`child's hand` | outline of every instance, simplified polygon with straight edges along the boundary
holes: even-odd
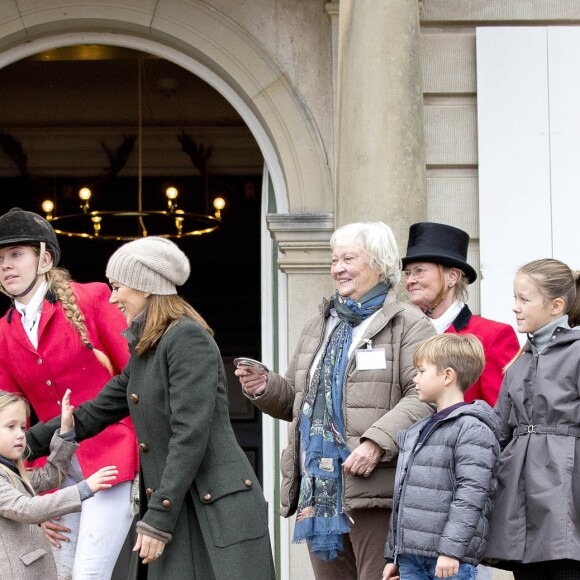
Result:
[[[399,580],[399,567],[393,563],[388,563],[385,567],[383,573],[383,580]]]
[[[57,520],[60,520],[60,517],[56,517],[51,520],[45,522],[41,524],[41,528],[43,529],[45,537],[49,542],[52,545],[57,548],[61,548],[61,542],[70,542],[70,539],[64,533],[71,533],[71,529],[57,523]]]
[[[437,560],[435,572],[435,576],[439,578],[446,578],[454,576],[458,574],[459,568],[459,561],[455,559],[446,556],[440,555]]]
[[[118,472],[115,466],[107,466],[102,468],[90,476],[86,480],[93,493],[95,494],[99,491],[112,487],[111,482],[115,480]]]
[[[67,433],[73,429],[74,425],[74,419],[73,415],[74,407],[70,404],[70,400],[71,390],[67,389],[62,399],[61,406],[61,434]]]

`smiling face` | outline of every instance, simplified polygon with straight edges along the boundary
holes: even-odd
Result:
[[[515,277],[513,286],[515,303],[512,309],[516,316],[516,319],[518,332],[525,333],[533,333],[563,315],[564,301],[560,298],[550,300],[546,299],[533,279],[524,274],[519,274]]]
[[[26,445],[25,434],[27,426],[27,416],[25,404],[22,402],[15,402],[5,407],[0,413],[0,455],[14,462],[21,458],[25,450]]]
[[[18,297],[19,302],[27,304],[42,281],[43,277],[37,275],[38,265],[38,258],[37,254],[33,248],[29,246],[10,246],[0,248],[0,283],[5,290],[13,296]],[[46,251],[43,259],[43,263],[50,263],[50,256]],[[19,295],[30,288],[25,295]],[[36,280],[35,284],[32,283]]]
[[[128,325],[130,325],[137,315],[145,308],[149,294],[128,287],[120,284],[114,281],[110,281],[112,292],[109,302],[116,305],[125,316]]]
[[[354,245],[343,246],[335,247],[332,255],[331,270],[331,276],[335,282],[339,295],[357,301],[376,285],[380,279],[379,273],[370,268],[368,255],[360,248]]]

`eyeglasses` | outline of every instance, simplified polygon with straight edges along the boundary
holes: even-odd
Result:
[[[429,270],[429,268],[419,267],[410,270],[403,270],[402,273],[405,280],[407,280],[412,277],[416,280],[422,279]]]

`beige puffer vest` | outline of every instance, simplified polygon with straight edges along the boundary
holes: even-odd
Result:
[[[346,436],[349,449],[353,449],[366,439],[376,442],[385,452],[380,462],[368,479],[361,476],[346,476],[343,486],[343,504],[345,511],[363,508],[391,508],[397,453],[396,434],[431,412],[430,407],[418,400],[413,381],[415,374],[412,355],[419,343],[435,334],[433,324],[417,307],[399,302],[393,293],[389,293],[381,311],[371,322],[357,348],[365,346],[364,339],[371,339],[373,348],[385,348],[386,368],[381,370],[357,370],[354,349],[347,365],[343,397]],[[323,341],[325,325],[330,312],[330,301],[324,300],[321,309],[321,314],[308,322],[301,333],[295,353],[284,377],[270,372],[266,392],[253,403],[270,416],[291,422],[289,434],[290,441],[281,458],[282,485],[281,490],[281,513],[285,518],[295,513],[299,494],[300,479],[298,422],[312,362]]]

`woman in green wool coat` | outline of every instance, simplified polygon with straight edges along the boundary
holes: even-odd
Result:
[[[130,415],[138,437],[141,466],[140,512],[131,578],[153,580],[223,580],[233,578],[258,578],[266,580],[275,578],[267,525],[267,509],[261,488],[243,451],[237,443],[229,420],[226,377],[219,350],[205,321],[190,305],[177,295],[176,285],[183,285],[189,276],[190,266],[187,257],[174,243],[162,238],[147,237],[122,245],[110,258],[105,272],[113,289],[110,301],[124,313],[129,327],[124,333],[129,342],[131,358],[122,373],[108,382],[96,398],[81,405],[74,411],[77,439],[92,437],[109,425]],[[58,420],[46,424],[38,423],[28,432],[28,443],[35,455],[45,453]]]

